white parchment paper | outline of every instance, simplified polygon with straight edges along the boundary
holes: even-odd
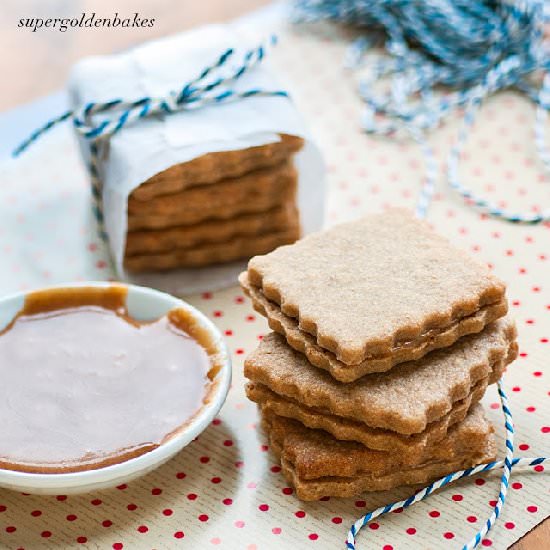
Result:
[[[165,115],[156,115],[125,128],[110,139],[101,156],[100,176],[103,182],[103,204],[105,224],[110,249],[118,276],[180,294],[214,289],[234,283],[236,276],[243,268],[244,261],[197,269],[182,269],[166,273],[154,273],[130,277],[122,270],[127,226],[127,202],[129,194],[142,183],[154,175],[172,166],[211,152],[243,149],[278,141],[280,132],[300,136],[307,140],[305,147],[297,156],[299,175],[298,199],[303,230],[307,233],[322,227],[324,213],[324,170],[321,155],[309,137],[303,121],[293,102],[285,97],[253,97],[229,103],[209,105],[202,108]],[[228,67],[221,68],[223,74],[240,64],[246,51],[257,46],[264,37],[250,32],[250,26],[244,27],[241,22],[228,25],[211,25],[148,43],[121,54],[88,58],[78,63],[72,71],[69,87],[73,108],[77,109],[89,102],[103,102],[118,98],[132,100],[147,96],[158,97],[179,89],[216,61],[228,47],[235,50]],[[256,88],[271,90],[285,89],[283,84],[276,79],[266,60],[230,85],[232,89],[240,92]],[[79,138],[85,158],[89,156],[89,142],[84,138]]]

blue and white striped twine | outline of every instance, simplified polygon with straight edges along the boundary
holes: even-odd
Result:
[[[352,69],[361,66],[370,47],[384,44],[388,55],[372,58],[370,77],[360,80],[359,93],[365,104],[361,125],[368,133],[389,135],[405,129],[420,146],[426,163],[425,177],[416,206],[416,216],[424,219],[434,192],[438,169],[435,157],[425,135],[427,131],[436,127],[454,110],[465,107],[464,122],[448,158],[447,178],[450,185],[469,203],[494,217],[516,223],[540,223],[550,220],[550,210],[524,214],[508,211],[475,194],[462,183],[458,175],[458,162],[476,113],[484,99],[499,90],[514,87],[529,96],[537,105],[535,136],[537,151],[545,168],[550,170],[550,155],[545,144],[545,125],[550,102],[550,55],[543,45],[543,1],[425,0],[421,2],[406,0],[295,0],[295,21],[312,22],[327,19],[369,28],[369,38],[363,37],[355,41],[347,52],[346,65]],[[477,547],[499,517],[506,498],[512,467],[538,465],[549,458],[514,458],[514,426],[506,395],[499,380],[498,389],[505,420],[506,438],[506,459],[452,473],[434,482],[407,499],[383,506],[363,516],[351,526],[346,543],[348,549],[355,550],[357,533],[372,520],[397,509],[410,507],[453,481],[498,468],[503,468],[498,498],[486,523],[462,549],[469,550]],[[541,87],[537,90],[529,79],[536,69],[546,73]],[[376,87],[383,78],[390,78],[390,90],[385,93],[376,93]],[[455,90],[444,96],[436,96],[434,90],[439,84]]]
[[[416,213],[423,215],[434,189],[437,169],[434,155],[424,135],[427,131],[436,127],[455,110],[465,107],[464,124],[447,160],[447,182],[468,202],[491,216],[512,222],[533,224],[550,221],[550,208],[542,212],[520,213],[504,209],[467,188],[458,176],[458,163],[477,110],[484,99],[502,89],[514,88],[524,93],[537,104],[535,131],[537,150],[544,166],[550,170],[550,155],[544,143],[544,125],[550,104],[550,83],[547,78],[538,90],[532,79],[534,71],[546,73],[550,67],[550,52],[543,42],[544,4],[543,0],[424,0],[420,2],[412,0],[295,0],[294,19],[299,22],[334,20],[369,29],[369,35],[358,39],[350,47],[346,59],[347,67],[356,68],[363,64],[370,47],[384,45],[387,55],[370,57],[370,75],[359,83],[359,92],[365,104],[362,125],[368,133],[388,135],[405,129],[421,145],[426,164],[425,184],[422,193],[425,200],[419,202]],[[385,79],[390,79],[389,92],[377,92],[377,86]],[[450,93],[444,95],[434,93],[438,86],[445,86]]]
[[[362,126],[367,132],[386,135],[405,128],[421,146],[426,162],[426,175],[416,207],[417,217],[424,217],[433,195],[438,172],[434,154],[425,137],[425,131],[434,128],[455,109],[466,106],[464,125],[448,159],[449,184],[471,203],[493,216],[513,222],[536,223],[550,220],[550,211],[533,214],[519,214],[506,211],[472,193],[458,179],[458,161],[476,110],[484,98],[503,88],[516,87],[537,103],[536,132],[537,151],[544,165],[550,170],[550,154],[545,145],[545,124],[550,103],[550,76],[546,75],[540,90],[536,90],[527,78],[536,69],[548,70],[550,62],[547,52],[542,49],[542,1],[492,2],[470,0],[425,0],[421,3],[405,0],[296,0],[297,19],[303,21],[331,19],[385,30],[385,46],[391,58],[377,60],[371,78],[361,81],[360,93],[366,105]],[[239,66],[226,76],[215,76],[235,52],[230,48],[194,80],[163,98],[146,97],[130,102],[119,99],[104,103],[90,103],[76,113],[70,111],[51,120],[36,131],[13,152],[15,157],[55,125],[72,117],[75,128],[90,141],[92,186],[97,218],[102,229],[101,190],[97,160],[100,144],[129,124],[153,114],[165,114],[252,96],[287,96],[287,92],[255,89],[237,93],[225,87],[262,60],[265,54],[265,45],[247,52]],[[499,517],[505,501],[512,467],[533,466],[546,462],[547,457],[514,459],[514,426],[506,395],[499,380],[498,389],[505,418],[506,438],[506,459],[446,475],[407,499],[381,507],[363,516],[352,525],[345,544],[348,549],[355,549],[357,532],[372,520],[399,508],[408,508],[454,480],[503,467],[498,498],[489,518],[482,528],[463,548],[469,550],[477,546]],[[369,46],[380,42],[380,34],[355,41],[348,53],[348,66],[359,66]],[[376,95],[373,84],[385,77],[392,77],[391,90],[388,94]],[[439,84],[458,89],[438,100],[432,92]],[[104,117],[96,123],[92,117],[117,113],[115,118]],[[410,38],[417,44],[414,50],[408,48]],[[376,115],[383,115],[386,120],[381,124]]]
[[[185,110],[197,109],[207,105],[218,104],[258,96],[289,97],[285,90],[266,90],[254,88],[241,92],[235,91],[229,86],[262,61],[270,47],[276,45],[276,36],[271,36],[268,42],[245,52],[241,59],[236,63],[232,63],[236,51],[232,47],[223,52],[213,64],[207,67],[194,79],[175,91],[171,91],[164,97],[144,97],[131,101],[116,99],[100,103],[92,102],[77,111],[68,111],[52,119],[34,132],[14,150],[13,156],[17,157],[44,134],[59,123],[71,118],[75,129],[90,142],[90,158],[89,167],[92,183],[93,208],[101,237],[106,241],[102,203],[102,184],[99,171],[100,146],[125,127],[149,116],[169,114]]]

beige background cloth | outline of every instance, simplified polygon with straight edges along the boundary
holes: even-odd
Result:
[[[225,334],[234,356],[234,380],[228,399],[216,422],[176,458],[148,476],[120,488],[84,496],[27,496],[0,489],[0,549],[74,548],[104,549],[217,548],[259,550],[274,548],[343,548],[348,526],[362,514],[382,504],[411,494],[410,489],[346,500],[301,504],[290,491],[257,426],[256,407],[245,399],[241,365],[267,327],[236,286],[224,291],[187,298],[210,316]],[[360,102],[357,97],[354,78],[341,67],[347,39],[328,27],[318,30],[283,31],[273,60],[289,81],[298,107],[305,115],[329,165],[329,225],[392,205],[413,207],[424,174],[421,154],[415,144],[366,137],[359,129]],[[92,230],[87,178],[79,162],[74,141],[67,127],[47,136],[23,157],[0,168],[0,250],[2,254],[1,293],[69,280],[110,278],[106,252]],[[504,377],[516,425],[516,456],[550,455],[550,226],[522,227],[485,218],[447,188],[441,174],[436,198],[428,211],[428,220],[454,243],[492,265],[496,274],[506,280],[512,313],[519,327],[520,356]],[[532,131],[534,110],[526,98],[507,92],[486,102],[471,136],[461,168],[462,177],[479,192],[522,211],[550,205],[550,183],[535,154]],[[485,520],[498,493],[498,472],[461,481],[405,511],[385,517],[360,532],[358,548],[398,549],[416,547],[426,549],[457,548],[470,539]],[[514,471],[505,511],[483,545],[504,549],[550,513],[550,477],[530,470]],[[453,121],[430,137],[442,161],[457,131]],[[484,398],[490,418],[498,427],[500,453],[503,457],[502,418],[495,387]]]

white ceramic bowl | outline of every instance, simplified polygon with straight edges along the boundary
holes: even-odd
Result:
[[[117,464],[98,469],[72,473],[46,474],[27,473],[0,469],[0,487],[28,493],[43,494],[69,494],[87,492],[119,485],[151,471],[171,458],[196,437],[209,425],[225,401],[231,380],[231,360],[225,343],[219,331],[207,317],[195,308],[182,300],[162,292],[148,288],[118,283],[113,284],[126,286],[127,290],[127,308],[130,315],[138,320],[153,320],[163,315],[175,307],[182,308],[192,313],[204,329],[208,331],[219,350],[222,366],[217,375],[219,379],[211,400],[205,405],[197,416],[178,434],[165,443],[153,450],[137,457]],[[0,299],[0,332],[23,307],[26,293],[18,293]],[[50,288],[91,287],[108,288],[111,283],[101,282],[86,282],[82,283],[58,285]]]

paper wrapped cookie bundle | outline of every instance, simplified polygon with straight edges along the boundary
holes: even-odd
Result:
[[[480,402],[488,385],[496,382],[517,354],[515,324],[508,318],[504,284],[483,267],[405,211],[395,209],[308,236],[297,243],[253,258],[239,280],[257,311],[266,316],[272,330],[244,363],[248,397],[258,404],[272,450],[280,457],[283,472],[302,500],[315,500],[327,496],[351,497],[366,491],[388,490],[403,485],[426,483],[451,472],[494,460],[496,451],[492,425],[486,419]]]
[[[74,112],[87,114],[89,105],[110,105],[122,98],[124,104],[174,96],[183,89],[191,98],[189,102],[139,117],[102,140],[78,134],[85,160],[93,164],[100,186],[98,201],[105,232],[118,274],[163,271],[164,279],[157,275],[130,276],[136,282],[161,287],[173,292],[206,290],[234,282],[244,263],[227,269],[227,263],[266,253],[280,245],[293,242],[301,235],[320,228],[324,214],[323,165],[319,152],[309,139],[302,120],[294,104],[259,51],[260,38],[240,24],[209,26],[148,43],[121,54],[84,59],[75,66],[69,83]],[[96,107],[91,116],[98,129],[105,120],[113,124],[121,114]]]

